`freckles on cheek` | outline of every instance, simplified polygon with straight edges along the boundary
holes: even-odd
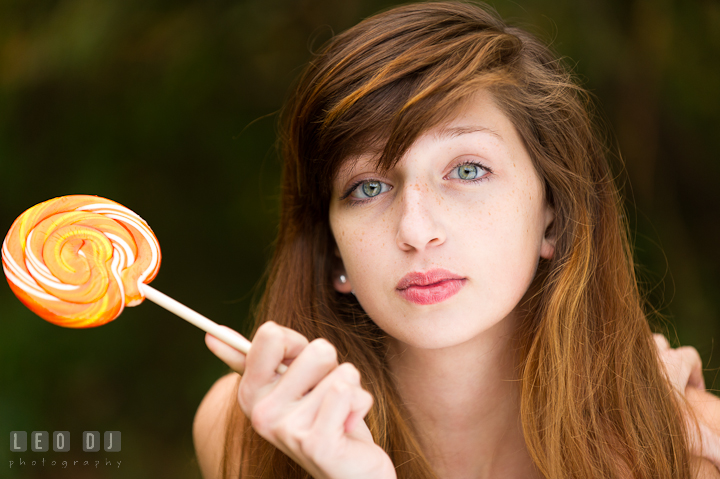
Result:
[[[346,254],[344,258],[346,268],[363,282],[376,278],[380,272],[380,268],[389,263],[389,259],[392,254],[392,233],[388,227],[389,221],[375,221],[368,225],[358,225],[344,230],[344,237],[341,236]]]
[[[520,253],[519,249],[524,249],[527,245],[529,221],[532,215],[528,208],[526,191],[514,188],[504,194],[494,195],[479,203],[473,209],[472,219],[464,223],[465,227],[460,229],[462,236],[469,235],[474,236],[474,242],[480,250],[484,252],[483,256],[492,255],[502,255],[505,261],[510,261]]]

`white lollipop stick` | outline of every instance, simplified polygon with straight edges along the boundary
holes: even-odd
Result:
[[[206,317],[198,313],[170,297],[146,284],[141,284],[142,291],[146,298],[160,306],[182,318],[239,351],[247,355],[252,343],[237,332],[232,333]],[[279,374],[283,374],[287,370],[287,366],[281,363],[276,370]]]

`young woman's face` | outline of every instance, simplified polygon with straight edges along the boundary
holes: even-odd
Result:
[[[370,158],[361,157],[353,166],[350,162],[334,181],[329,220],[347,278],[347,283],[334,282],[337,290],[347,294],[352,289],[364,310],[386,333],[407,344],[424,348],[448,347],[469,340],[505,319],[519,303],[532,281],[540,257],[551,258],[554,243],[544,235],[553,218],[553,209],[545,202],[543,186],[515,129],[507,117],[498,109],[489,93],[480,90],[460,114],[447,124],[434,128],[419,138],[390,172],[382,176],[374,171]]]

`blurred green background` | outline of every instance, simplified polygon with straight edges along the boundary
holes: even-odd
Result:
[[[161,242],[164,263],[153,286],[223,324],[248,333],[248,309],[269,256],[277,227],[280,162],[274,149],[276,114],[294,77],[323,41],[374,13],[399,2],[348,0],[163,1],[159,0],[3,0],[0,5],[0,226],[3,236],[15,218],[32,205],[57,196],[83,193],[107,197],[131,208],[147,220]],[[627,167],[618,175],[626,196],[645,290],[667,321],[665,326],[681,343],[696,346],[705,361],[707,386],[713,385],[720,360],[714,352],[714,338],[720,338],[720,214],[720,160],[715,141],[720,124],[720,4],[716,1],[627,0],[529,0],[522,2],[498,1],[490,3],[504,16],[540,35],[565,57],[588,89],[595,93]],[[206,349],[201,331],[150,303],[126,310],[119,319],[99,329],[69,330],[44,322],[24,307],[5,285],[0,290],[0,477],[147,478],[200,478],[193,452],[191,426],[195,410],[210,385],[228,369]],[[70,453],[11,453],[7,443],[12,430],[71,431]],[[82,453],[79,436],[84,430],[122,431],[122,453]],[[50,466],[49,460],[89,461],[91,465]],[[104,458],[121,462],[121,468],[104,466]],[[29,465],[46,458],[46,466]]]

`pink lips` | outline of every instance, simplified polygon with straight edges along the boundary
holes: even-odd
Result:
[[[466,282],[466,279],[443,269],[434,269],[425,273],[415,272],[408,273],[399,282],[396,287],[397,292],[404,298],[414,303],[422,305],[427,305],[437,303],[446,300],[460,291]]]

